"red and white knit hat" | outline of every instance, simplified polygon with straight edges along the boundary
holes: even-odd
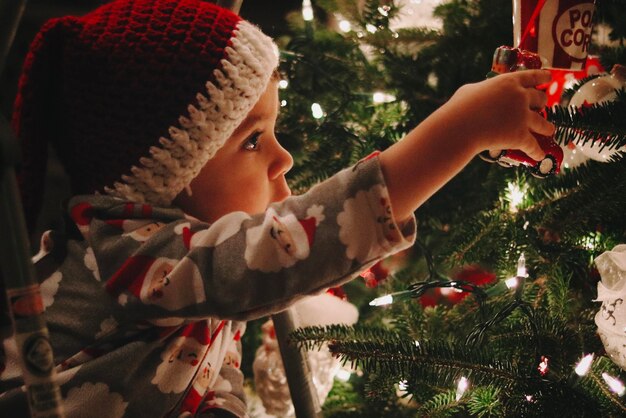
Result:
[[[263,93],[278,62],[277,48],[273,42],[256,27],[229,11],[208,2],[197,0],[115,0],[82,17],[69,16],[48,21],[35,38],[26,59],[13,114],[13,126],[23,146],[23,162],[19,175],[28,224],[34,225],[41,201],[48,142],[53,145],[70,178],[73,194],[101,192],[134,202],[167,205],[185,188],[240,124]]]

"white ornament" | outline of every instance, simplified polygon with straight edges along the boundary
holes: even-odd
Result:
[[[583,107],[587,105],[598,104],[614,101],[617,95],[615,91],[626,88],[626,67],[618,64],[612,68],[611,73],[594,79],[582,85],[571,98],[568,106]],[[596,143],[577,144],[577,151],[579,151],[587,157],[596,161],[604,162],[608,161],[614,156],[621,151],[626,151],[626,147],[609,149],[605,148],[601,149],[600,145],[596,140]],[[564,157],[564,163],[566,163],[567,157]]]
[[[613,361],[626,371],[626,243],[615,246],[612,251],[607,251],[596,258],[595,262],[602,279],[598,284],[598,296],[596,300],[602,302],[602,306],[596,315],[595,320],[598,330],[606,351]]]
[[[268,321],[262,326],[263,334],[262,339],[263,343],[257,350],[253,364],[255,389],[260,398],[267,413],[280,417],[294,417],[294,409],[290,396],[287,379],[272,322]],[[354,324],[358,318],[358,309],[350,303],[330,294],[325,293],[319,295],[306,298],[294,305],[297,316],[296,320],[299,327],[314,326],[323,326],[333,324]],[[308,351],[307,356],[312,379],[320,404],[324,402],[333,385],[334,378],[341,366],[339,359],[333,357],[325,344],[320,350]]]

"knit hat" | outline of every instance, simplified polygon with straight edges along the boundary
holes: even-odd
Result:
[[[231,12],[205,1],[195,0],[115,0],[82,17],[70,16],[49,20],[37,35],[26,58],[13,113],[13,126],[23,146],[23,161],[18,175],[29,228],[34,227],[41,201],[48,143],[53,145],[70,179],[73,194],[104,193],[134,202],[166,206],[185,188],[230,136],[247,115],[264,91],[278,62],[277,48],[273,42],[257,28]]]

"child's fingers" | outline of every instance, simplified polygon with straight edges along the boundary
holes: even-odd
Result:
[[[530,99],[530,109],[537,111],[542,110],[547,104],[547,95],[545,92],[535,89],[529,89]]]
[[[519,75],[521,84],[525,87],[532,87],[549,82],[552,78],[551,73],[547,70],[526,70],[513,73]]]
[[[546,155],[544,151],[543,151],[535,137],[533,135],[529,135],[526,141],[522,150],[525,153],[531,158],[537,161],[541,161]]]
[[[530,112],[532,113],[528,124],[530,131],[544,136],[553,136],[555,129],[555,125],[545,119],[539,114],[535,112]]]

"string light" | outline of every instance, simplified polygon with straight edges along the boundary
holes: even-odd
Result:
[[[589,371],[592,364],[594,358],[594,354],[592,353],[583,357],[578,363],[575,368],[575,373],[579,376],[583,376],[587,375],[588,371]]]
[[[509,203],[509,210],[511,213],[515,213],[518,211],[518,207],[522,204],[526,196],[526,187],[522,188],[519,185],[512,182],[508,182],[505,194],[505,198]]]
[[[486,294],[489,296],[493,296],[498,295],[503,293],[507,290],[512,290],[516,289],[519,285],[520,281],[528,276],[527,271],[525,265],[525,257],[523,252],[518,259],[517,263],[517,267],[516,276],[507,279],[499,282],[497,284],[486,290]]]
[[[278,87],[281,89],[285,89],[287,88],[289,84],[288,80],[282,79],[278,82]]]
[[[310,21],[314,20],[314,15],[311,0],[303,0],[302,5],[302,15],[304,20],[306,21]]]
[[[324,115],[323,109],[321,108],[320,104],[316,103],[313,103],[311,106],[312,116],[317,119],[319,119],[323,117]]]
[[[517,266],[517,277],[521,277],[525,278],[529,275],[527,275],[527,271],[525,265],[525,256],[523,251],[518,259]]]
[[[281,104],[280,102],[281,107],[285,107],[287,105],[287,101],[283,99],[282,101],[281,99]]]
[[[368,23],[367,25],[366,23],[366,30],[372,34],[377,32],[377,28],[373,25]]]
[[[548,372],[549,368],[548,363],[549,363],[549,359],[545,356],[541,356],[541,360],[537,368],[541,376],[545,376]]]
[[[407,299],[411,298],[411,290],[402,291],[386,295],[376,298],[369,303],[370,306],[382,306],[390,304],[396,301]]]
[[[345,33],[350,32],[352,28],[351,25],[351,24],[348,20],[344,19],[340,19],[338,25],[340,30]]]
[[[392,102],[396,100],[396,96],[383,92],[378,91],[373,93],[373,95],[372,99],[375,104],[379,104]]]
[[[623,396],[626,391],[626,388],[622,382],[618,379],[609,375],[609,374],[605,372],[601,374],[603,378],[611,390],[619,396]]]
[[[377,9],[380,14],[385,17],[388,17],[390,9],[391,9],[388,5],[385,5],[378,7],[378,9]]]
[[[463,376],[459,380],[457,385],[456,394],[456,399],[458,402],[463,395],[469,386],[469,382],[467,378]]]

